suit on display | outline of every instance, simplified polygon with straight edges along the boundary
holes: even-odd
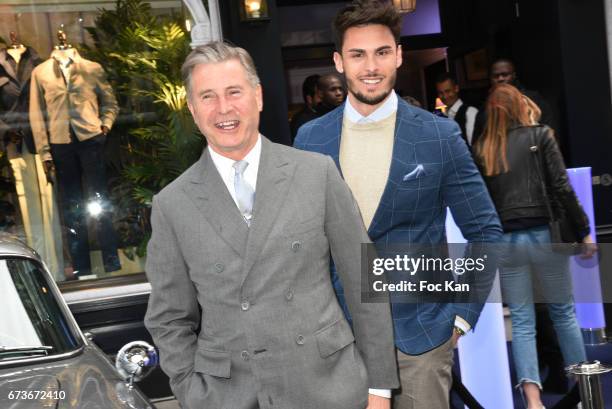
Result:
[[[32,70],[42,61],[34,49],[16,43],[15,33],[10,33],[14,43],[10,48],[0,50],[0,149],[5,151],[12,168],[19,204],[23,229],[27,243],[37,251],[45,261],[57,279],[63,278],[63,271],[60,222],[52,185],[48,184],[44,172],[42,162],[36,152],[29,120],[29,96]]]
[[[29,47],[24,47],[20,49],[15,49],[20,56],[18,62],[14,57],[14,50],[0,49],[0,139],[4,148],[9,142],[9,136],[14,136],[17,141],[15,148],[17,152],[21,152],[23,143],[30,154],[36,152],[29,120],[29,95],[31,74],[34,68],[42,62],[35,50]]]
[[[61,194],[68,248],[71,256],[74,270],[86,275],[91,269],[88,233],[85,214],[88,205],[95,202],[102,207],[101,213],[92,215],[96,219],[98,242],[102,252],[104,268],[107,272],[121,269],[117,249],[117,242],[109,210],[104,153],[106,134],[110,129],[118,113],[117,102],[100,64],[82,58],[74,48],[63,50],[54,50],[48,60],[41,64],[33,70],[30,98],[30,117],[36,148],[44,161],[53,161]]]

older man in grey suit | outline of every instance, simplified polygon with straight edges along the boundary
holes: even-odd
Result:
[[[168,374],[174,393],[185,409],[330,409],[389,408],[385,390],[398,386],[389,303],[362,303],[360,299],[360,243],[369,241],[353,197],[330,158],[272,143],[258,133],[259,114],[262,109],[262,91],[252,60],[245,50],[218,42],[194,49],[183,66],[189,109],[208,143],[200,160],[154,198],[152,218],[153,234],[149,244],[146,271],[153,287],[145,322],[160,351],[162,369]],[[329,274],[330,249],[346,289],[346,297],[354,320],[352,331],[335,297]]]

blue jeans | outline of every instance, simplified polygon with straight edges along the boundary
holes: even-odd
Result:
[[[502,294],[510,309],[512,321],[512,349],[515,367],[519,385],[525,382],[534,383],[541,387],[536,344],[535,317],[532,279],[537,278],[540,284],[541,294],[545,300],[555,300],[548,305],[549,314],[558,337],[565,364],[569,365],[587,360],[581,332],[576,319],[573,301],[571,276],[569,269],[569,257],[553,253],[550,248],[550,233],[547,225],[508,233],[503,236],[504,243],[511,244],[509,256],[504,258],[500,268]]]

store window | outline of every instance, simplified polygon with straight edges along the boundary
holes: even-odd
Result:
[[[99,279],[143,272],[147,241],[150,234],[149,214],[152,195],[175,178],[198,158],[203,143],[186,109],[185,94],[180,78],[180,67],[189,50],[188,16],[180,0],[130,0],[108,1],[10,0],[0,5],[0,231],[18,236],[39,253],[57,281]]]

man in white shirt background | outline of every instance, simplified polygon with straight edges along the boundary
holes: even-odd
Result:
[[[455,120],[460,126],[464,140],[471,146],[472,144],[475,123],[476,117],[478,113],[478,109],[465,103],[460,97],[460,88],[455,79],[446,72],[437,78],[436,83],[437,92],[439,97],[446,106],[446,115],[451,119]]]

